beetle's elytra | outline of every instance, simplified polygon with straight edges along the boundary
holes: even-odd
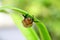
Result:
[[[33,20],[31,18],[27,17],[28,18],[24,18],[24,20],[22,22],[25,27],[29,27],[33,25]]]

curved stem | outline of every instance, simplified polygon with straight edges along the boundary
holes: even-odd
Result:
[[[5,9],[3,8],[10,9],[20,12],[22,15],[25,15],[29,13],[25,11],[15,7],[9,6],[3,6],[1,8]]]
[[[51,40],[51,38],[45,25],[37,19],[36,18],[34,19],[38,21],[36,22],[35,22],[39,30],[40,34],[41,40]]]
[[[11,16],[13,19],[18,28],[26,38],[28,40],[39,40],[39,39],[36,33],[31,26],[31,28],[25,28],[22,24],[22,20],[23,20],[21,16],[19,14],[15,13],[14,13],[12,14],[11,15]]]
[[[42,40],[51,40],[50,36],[47,29],[46,28],[38,19],[34,18],[34,22],[35,22],[39,30],[40,34]],[[26,11],[16,8],[9,6],[4,6],[1,8],[9,8],[15,10],[19,12],[23,15],[26,15],[27,14],[31,17],[33,17],[26,12]]]
[[[15,23],[19,29],[26,38],[28,40],[40,40],[38,36],[35,31],[35,29],[34,31],[32,27],[28,28],[25,28],[22,24],[22,17],[17,13],[13,13],[11,14],[10,14]],[[28,13],[26,11],[16,8],[9,6],[4,6],[0,8],[6,9],[9,8],[7,9],[11,9],[19,12],[23,15],[27,15]],[[30,16],[30,15],[29,14],[29,16]]]

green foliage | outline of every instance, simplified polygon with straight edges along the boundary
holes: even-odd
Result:
[[[4,6],[0,8],[6,9],[8,8],[9,9],[15,10],[15,11],[19,12],[19,13],[15,13],[9,14],[13,17],[12,18],[16,24],[19,29],[20,31],[21,29],[21,31],[25,36],[27,39],[28,40],[40,40],[37,35],[35,31],[35,29],[34,31],[32,27],[28,28],[23,27],[22,23],[23,17],[20,16],[20,13],[21,13],[23,15],[27,15],[28,14],[28,16],[34,19],[34,23],[36,23],[38,30],[39,28],[40,37],[41,35],[41,40],[51,40],[50,36],[47,29],[46,28],[38,19],[34,18],[30,15],[25,11],[18,8],[13,7],[9,6]]]

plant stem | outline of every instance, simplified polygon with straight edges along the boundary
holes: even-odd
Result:
[[[11,9],[19,12],[23,15],[25,15],[29,13],[25,11],[18,8],[13,7],[9,6],[3,6],[0,8],[7,9]]]
[[[40,40],[35,31],[35,29],[34,31],[32,27],[28,28],[25,28],[22,24],[23,17],[20,16],[20,13],[23,15],[29,14],[23,10],[16,8],[8,6],[4,6],[0,8],[7,9],[7,8],[10,9],[20,12],[18,15],[18,13],[14,13],[10,14],[13,20],[17,26],[18,28],[26,38],[28,40]]]
[[[33,18],[35,23],[36,23],[37,27],[38,27],[40,34],[42,40],[51,40],[50,35],[49,35],[48,31],[44,25],[38,20],[39,19]],[[6,6],[6,7],[5,6],[1,8],[9,8],[15,10],[21,13],[22,15],[25,15],[28,14],[30,17],[33,17],[30,15],[25,11],[17,8],[11,7],[11,6]],[[14,18],[13,18],[16,23],[19,29],[21,29],[20,24],[19,24],[20,22],[19,21],[20,19],[19,19],[19,16],[17,16],[15,17],[14,15]],[[29,28],[27,29],[27,32],[28,30],[31,31],[32,35],[34,35],[33,29],[32,28]],[[18,21],[16,21],[16,17],[18,18]],[[22,28],[23,30],[26,30],[24,28]],[[24,33],[27,36],[28,34]],[[37,40],[37,38],[35,37],[36,39],[33,40]],[[15,18],[15,19],[14,19]],[[23,31],[24,32],[24,31]]]
[[[21,16],[19,14],[15,13],[11,14],[10,14],[13,20],[16,24],[18,28],[26,38],[28,40],[39,40],[39,39],[36,33],[33,29],[32,27],[28,28],[25,28],[22,23],[22,19],[23,20]]]
[[[35,18],[35,20],[38,22],[35,22],[39,30],[40,34],[41,40],[51,40],[51,38],[45,25],[41,22],[39,22],[41,21]]]

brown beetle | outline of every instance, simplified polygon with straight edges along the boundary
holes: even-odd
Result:
[[[28,17],[26,18],[24,18],[24,20],[22,22],[25,27],[29,27],[33,25],[33,21],[32,18]]]

